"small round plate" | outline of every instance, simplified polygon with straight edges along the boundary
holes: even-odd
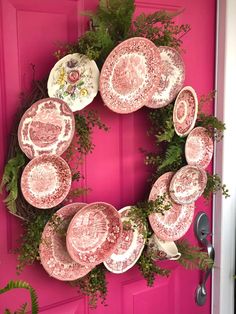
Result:
[[[207,176],[206,171],[198,167],[187,165],[178,170],[173,177],[170,183],[170,187],[169,189],[171,198],[177,203],[182,204],[190,204],[197,200],[203,193],[207,183]]]
[[[69,146],[73,138],[75,127],[74,115],[65,102],[59,99],[53,98],[45,98],[34,103],[24,114],[21,119],[18,129],[18,139],[20,147],[27,157],[31,159],[44,153],[61,155]]]
[[[185,156],[188,164],[198,166],[204,169],[210,164],[213,154],[213,141],[211,137],[209,135],[206,128],[202,127],[195,127],[189,134],[186,141],[185,148]]]
[[[150,101],[146,105],[147,107],[154,108],[160,108],[165,106],[172,102],[176,96],[183,86],[185,78],[185,68],[183,60],[181,56],[175,49],[170,47],[163,46],[158,48],[162,63],[162,70],[159,84],[157,88]]]
[[[72,180],[70,168],[64,159],[56,155],[51,155],[43,154],[42,156],[36,157],[29,162],[26,166],[22,174],[21,181],[21,187],[22,193],[27,202],[33,206],[37,208],[41,208],[43,209],[55,207],[63,201],[67,195],[70,189]]]
[[[87,205],[83,203],[75,203],[63,207],[57,211],[50,221],[46,225],[42,234],[41,242],[39,247],[39,251],[40,259],[42,265],[46,271],[50,276],[63,281],[72,281],[80,278],[84,276],[91,271],[90,267],[81,265],[72,260],[67,251],[66,246],[66,234],[67,228],[71,220],[76,213],[82,208]]]
[[[154,43],[145,38],[139,37],[134,37],[124,41],[114,48],[107,58],[102,68],[100,78],[100,92],[105,105],[115,112],[124,114],[133,112],[144,106],[153,94],[159,82],[161,70],[161,64],[160,55],[158,50]]]
[[[91,60],[86,56],[78,53],[73,53],[75,54],[70,54],[64,57],[57,62],[52,69],[49,76],[47,85],[48,89],[48,93],[50,97],[56,97],[62,99],[69,105],[70,109],[74,112],[82,109],[92,102],[98,91],[99,77],[99,71],[95,61]]]
[[[127,206],[119,210],[123,224],[125,222],[129,224],[127,227],[123,228],[121,240],[118,246],[114,252],[104,263],[105,267],[110,271],[114,273],[123,273],[135,265],[136,262],[139,258],[141,254],[145,244],[145,239],[143,235],[144,231],[144,226],[135,227],[133,223],[128,216],[131,206]]]
[[[174,105],[173,116],[173,121],[175,130],[178,135],[182,137],[187,136],[194,127],[197,118],[198,108],[198,101],[197,96],[195,91],[192,87],[188,86],[185,86],[179,93],[177,97]]]
[[[69,254],[73,260],[83,265],[96,265],[104,261],[114,252],[118,245],[122,234],[122,224],[119,213],[117,211],[112,205],[102,202],[95,202],[97,203],[92,203],[82,208],[73,218],[68,228],[67,237],[67,249]]]
[[[149,200],[156,200],[158,196],[162,195],[166,195],[165,201],[171,203],[171,208],[163,215],[159,213],[154,213],[149,216],[149,221],[152,228],[157,237],[162,240],[167,241],[175,241],[182,237],[188,230],[192,222],[195,208],[194,203],[186,205],[181,205],[176,203],[170,199],[169,194],[169,188],[171,180],[174,174],[173,172],[167,172],[157,179],[152,188],[149,196]]]

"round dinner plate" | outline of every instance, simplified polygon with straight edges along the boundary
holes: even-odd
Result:
[[[158,196],[165,195],[165,201],[170,203],[171,205],[170,209],[163,214],[159,213],[152,213],[149,217],[149,221],[152,228],[154,232],[158,238],[164,241],[175,241],[182,237],[188,230],[192,222],[193,218],[195,205],[193,203],[185,205],[181,205],[174,202],[169,196],[169,188],[171,180],[174,174],[173,172],[167,172],[157,179],[152,188],[149,196],[149,200],[156,200]]]
[[[53,98],[45,98],[34,103],[24,114],[21,119],[18,129],[18,139],[20,147],[27,157],[31,159],[44,153],[61,155],[66,150],[70,144],[74,135],[75,125],[74,116],[72,112],[65,102],[59,99]]]
[[[198,166],[204,169],[209,165],[212,159],[213,153],[213,141],[211,137],[210,137],[206,128],[202,127],[195,127],[189,134],[186,141],[185,148],[185,156],[188,164]]]
[[[122,224],[119,213],[117,211],[112,205],[102,202],[95,202],[83,207],[73,218],[68,228],[67,235],[67,249],[72,259],[83,265],[96,265],[106,260],[116,249],[121,237],[122,231]]]
[[[91,271],[91,267],[81,265],[72,260],[67,251],[66,244],[66,234],[67,228],[71,220],[76,213],[87,204],[83,203],[74,203],[63,207],[56,212],[52,218],[46,225],[42,234],[41,242],[39,248],[40,260],[42,265],[46,271],[50,276],[63,281],[72,281],[80,278],[84,276]]]
[[[118,211],[121,217],[122,223],[126,223],[129,225],[123,228],[121,239],[119,244],[114,252],[104,263],[105,267],[110,271],[114,273],[123,273],[135,265],[136,262],[139,258],[141,254],[145,244],[145,239],[143,234],[144,232],[144,226],[135,227],[134,224],[129,217],[129,213],[131,206],[127,206]]]
[[[175,130],[178,135],[182,137],[187,136],[194,127],[197,118],[198,108],[198,99],[195,90],[190,86],[185,86],[179,93],[175,101],[173,113],[173,122]]]
[[[24,169],[21,179],[21,187],[22,193],[27,202],[33,206],[37,208],[45,209],[54,207],[61,203],[66,197],[70,189],[71,185],[72,178],[70,169],[68,165],[65,160],[60,157],[56,155],[51,155],[43,154],[42,156],[36,157],[29,162]]]
[[[146,104],[151,96],[154,92],[159,83],[161,71],[161,63],[160,54],[155,44],[146,38],[138,37],[134,37],[124,41],[114,48],[105,61],[102,68],[100,78],[100,93],[105,105],[115,112],[125,114],[133,112],[137,110]]]
[[[158,51],[159,49],[162,65],[162,70],[159,84],[157,87],[155,92],[150,100],[146,105],[147,107],[154,108],[160,108],[165,106],[172,102],[176,96],[183,86],[185,78],[185,66],[182,58],[180,54],[173,48],[164,46],[157,47]]]
[[[55,64],[50,73],[47,86],[48,88],[48,93],[50,97],[56,97],[62,99],[69,105],[70,109],[74,112],[82,109],[91,103],[96,95],[98,91],[99,77],[99,71],[95,61],[91,60],[86,56],[77,53],[67,55],[61,59]]]
[[[170,187],[169,189],[171,198],[177,203],[182,204],[189,204],[197,200],[201,196],[205,189],[207,182],[207,175],[204,169],[194,166],[187,165],[178,170],[173,177],[170,183]]]

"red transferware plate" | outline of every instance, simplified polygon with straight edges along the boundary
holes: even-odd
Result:
[[[207,176],[206,171],[198,167],[187,165],[178,170],[173,177],[170,183],[170,195],[173,200],[177,203],[182,204],[189,204],[197,200],[201,196],[205,189],[207,182]]]
[[[178,135],[182,137],[187,136],[194,127],[197,118],[198,108],[198,101],[197,96],[195,91],[192,87],[188,86],[185,86],[179,93],[177,97],[174,105],[173,116],[173,121],[175,130]]]
[[[186,141],[185,148],[185,156],[188,164],[198,166],[204,169],[210,164],[213,154],[213,141],[211,137],[209,135],[206,128],[202,127],[195,127],[189,134]]]
[[[164,47],[158,47],[162,63],[162,70],[159,84],[156,89],[156,90],[151,99],[146,105],[147,107],[154,108],[160,108],[165,106],[172,102],[180,90],[183,86],[184,81],[185,77],[185,68],[183,60],[181,56],[174,48],[168,47],[162,46]]]
[[[41,263],[44,268],[49,275],[59,280],[66,281],[70,281],[78,279],[86,275],[90,270],[91,272],[91,267],[81,265],[72,260],[67,251],[66,246],[66,234],[67,228],[71,220],[76,213],[82,208],[87,205],[83,203],[75,203],[66,206],[57,211],[50,221],[46,225],[42,234],[41,242],[39,247],[39,251]]]
[[[21,181],[21,189],[24,197],[28,203],[37,208],[43,208],[41,209],[51,208],[61,203],[65,198],[70,190],[72,177],[71,176],[71,172],[69,167],[65,160],[60,157],[56,155],[50,155],[44,154],[31,160],[27,165],[24,170],[22,174]]]
[[[136,262],[139,258],[141,254],[145,244],[145,239],[143,234],[145,230],[141,225],[138,228],[134,226],[134,223],[130,219],[128,215],[130,210],[131,206],[127,206],[125,207],[118,211],[120,212],[122,223],[126,222],[126,223],[130,224],[124,228],[123,228],[121,240],[118,246],[114,252],[104,263],[105,267],[110,271],[114,273],[123,273],[135,265]]]
[[[72,259],[80,264],[89,266],[99,264],[108,258],[116,249],[121,237],[122,231],[122,224],[119,213],[117,211],[112,205],[102,202],[95,202],[83,207],[73,218],[68,228],[67,237],[67,249]]]
[[[134,37],[124,41],[114,48],[107,58],[102,68],[100,78],[100,92],[105,105],[115,112],[124,114],[134,112],[146,104],[155,91],[160,79],[161,67],[160,53],[154,43],[145,38],[139,37]]]
[[[48,98],[37,101],[23,115],[18,128],[18,139],[20,147],[27,157],[31,159],[44,153],[61,155],[69,146],[73,138],[75,126],[74,116],[72,112],[65,102],[59,99],[53,98]]]
[[[149,221],[152,228],[157,237],[162,240],[167,241],[175,241],[182,237],[188,230],[192,222],[195,208],[194,203],[186,205],[181,205],[177,204],[170,199],[169,194],[169,188],[171,180],[174,174],[173,172],[167,172],[157,179],[152,188],[149,196],[149,200],[156,200],[158,196],[165,195],[165,201],[171,203],[171,208],[167,211],[163,215],[159,213],[154,213],[149,216]]]

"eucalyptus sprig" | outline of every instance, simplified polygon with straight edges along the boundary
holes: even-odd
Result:
[[[214,261],[210,258],[209,257],[207,253],[202,251],[202,248],[196,247],[197,246],[193,246],[186,240],[177,240],[176,243],[179,252],[181,253],[181,257],[176,261],[178,262],[187,269],[198,269],[206,271],[208,269],[213,267]]]
[[[207,172],[207,184],[205,189],[203,193],[204,198],[207,200],[209,200],[212,195],[218,192],[221,192],[224,197],[226,198],[230,197],[229,192],[225,184],[223,184],[221,179],[219,175],[217,174],[213,174],[213,175]]]
[[[78,286],[80,290],[81,293],[88,296],[89,298],[89,303],[92,308],[96,308],[97,306],[98,299],[100,299],[101,303],[105,305],[105,303],[107,292],[107,285],[106,278],[105,274],[106,270],[102,263],[98,265],[93,269],[85,276],[81,278],[69,283],[73,286]]]

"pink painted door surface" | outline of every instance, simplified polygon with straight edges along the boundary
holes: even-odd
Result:
[[[136,267],[122,275],[108,274],[108,289],[107,306],[99,305],[96,310],[89,310],[88,300],[67,284],[50,278],[39,264],[27,268],[20,276],[15,275],[16,255],[12,253],[20,234],[20,222],[9,214],[1,201],[0,208],[0,286],[3,287],[11,279],[21,279],[29,282],[36,290],[39,296],[40,312],[50,314],[62,313],[127,314],[154,314],[209,314],[211,306],[210,297],[202,308],[195,304],[194,294],[201,277],[200,271],[188,271],[174,261],[163,262],[165,266],[173,271],[169,278],[158,277],[153,287],[149,288]],[[9,136],[14,115],[19,104],[19,94],[28,88],[32,79],[32,63],[36,68],[36,78],[41,78],[48,72],[55,62],[53,53],[56,49],[56,42],[66,42],[75,40],[85,29],[85,19],[78,13],[96,7],[98,1],[70,0],[0,0],[0,94],[1,104],[0,113],[0,171],[1,175],[6,158]],[[98,100],[91,106],[98,110],[103,120],[110,128],[109,132],[96,131],[94,137],[95,149],[93,154],[87,158],[84,168],[85,179],[83,184],[92,190],[83,200],[87,202],[98,201],[107,201],[118,208],[132,204],[144,198],[148,191],[146,181],[148,174],[139,147],[147,148],[150,141],[146,135],[145,109],[128,115],[117,115],[102,105],[102,101]],[[183,56],[186,67],[186,78],[185,85],[192,85],[200,96],[214,89],[215,29],[215,0],[192,0],[150,0],[142,1],[136,0],[136,13],[146,12],[150,13],[163,8],[173,12],[185,9],[176,19],[178,23],[189,23],[192,29],[183,39],[185,52]],[[14,291],[0,296],[0,313],[6,308],[15,309],[28,298],[26,292]],[[200,199],[197,203],[195,214],[204,209],[211,217],[211,206],[207,205]],[[192,225],[186,236],[193,244],[197,244]],[[210,282],[206,285],[210,296]],[[211,112],[212,108],[206,109]]]

